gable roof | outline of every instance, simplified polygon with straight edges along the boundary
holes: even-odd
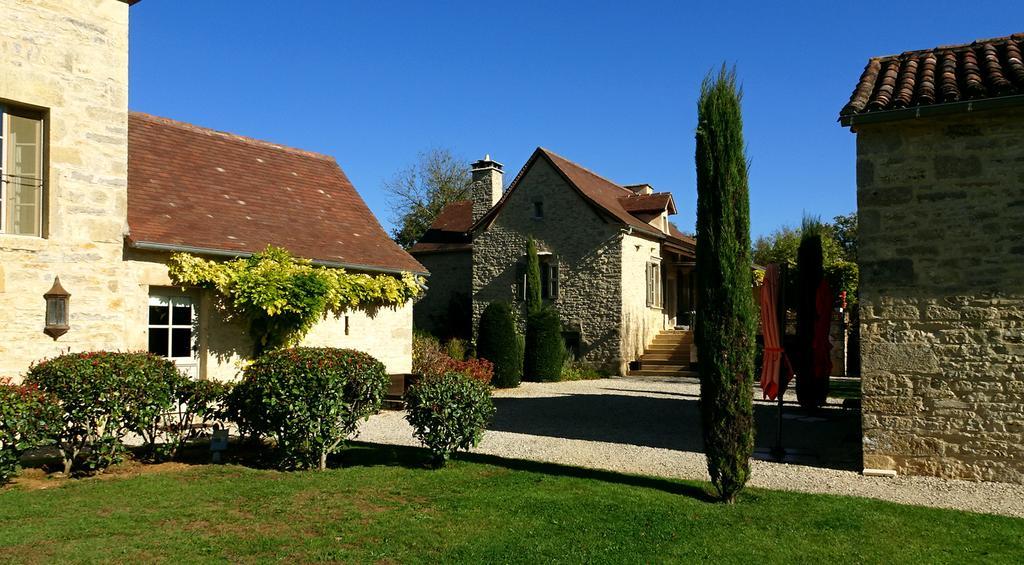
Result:
[[[848,102],[840,112],[840,121],[845,125],[866,121],[876,121],[921,115],[938,111],[971,110],[974,101],[984,101],[988,104],[1024,103],[1024,33],[977,41],[969,44],[942,46],[931,49],[904,52],[898,55],[870,58]],[[910,110],[910,116],[907,112],[890,114],[902,110]]]
[[[181,250],[199,253],[242,256],[264,250],[268,244],[283,247],[296,255],[330,265],[366,271],[426,273],[426,269],[388,237],[334,158],[145,114],[131,112],[128,121],[128,246],[144,249]]]
[[[471,231],[490,224],[496,217],[524,177],[526,173],[538,159],[545,159],[588,204],[604,216],[634,229],[648,236],[663,240],[689,250],[693,247],[693,240],[678,237],[672,233],[666,234],[630,213],[623,204],[623,200],[643,197],[632,190],[615,183],[573,162],[542,147],[538,147],[501,198],[491,209],[472,226]]]
[[[450,203],[444,207],[421,238],[408,251],[413,254],[433,252],[454,251],[467,251],[472,249],[471,239],[468,232],[472,225],[472,200],[461,200]]]
[[[670,214],[676,214],[677,210],[671,193],[661,192],[663,193],[643,194],[637,194],[620,197],[620,203],[627,212],[634,214],[640,212],[661,212],[666,211]]]

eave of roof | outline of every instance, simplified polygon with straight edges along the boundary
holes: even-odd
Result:
[[[143,251],[152,251],[178,253],[187,253],[214,257],[231,258],[244,258],[252,256],[252,252],[229,250],[206,247],[197,247],[184,245],[132,240],[130,236],[126,236],[125,240],[127,245],[131,248]],[[374,272],[390,274],[402,274],[408,272],[415,275],[429,275],[429,271],[411,271],[407,269],[397,269],[365,264],[339,262],[315,259],[310,259],[312,263],[320,266],[366,272]]]

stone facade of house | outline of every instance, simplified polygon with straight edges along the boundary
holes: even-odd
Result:
[[[39,235],[0,234],[0,376],[19,380],[33,362],[68,352],[99,350],[145,350],[149,344],[147,312],[153,295],[183,296],[192,299],[199,320],[195,376],[217,379],[235,378],[239,360],[249,357],[253,347],[243,323],[226,320],[209,294],[174,288],[167,273],[167,254],[127,248],[129,185],[128,37],[129,5],[121,0],[0,0],[0,10],[5,22],[0,31],[0,107],[37,112],[43,123],[43,228]],[[317,323],[303,344],[359,348],[381,358],[390,373],[411,373],[412,305],[397,309],[355,313]],[[69,331],[55,340],[45,333],[45,302],[43,297],[58,276],[64,288],[70,292]]]
[[[661,261],[660,242],[629,233],[628,229],[603,217],[569,185],[564,177],[546,160],[538,159],[526,171],[491,224],[475,232],[473,242],[473,320],[475,329],[480,315],[491,301],[507,301],[519,309],[521,330],[525,323],[525,305],[522,299],[521,265],[524,261],[528,236],[534,238],[541,253],[550,254],[545,260],[558,261],[558,295],[551,303],[558,311],[570,341],[577,340],[580,359],[602,369],[624,375],[629,364],[666,324],[662,308],[647,307],[645,269],[649,260]],[[543,215],[537,218],[536,203],[542,203]]]
[[[1024,107],[856,125],[863,393],[863,446],[865,467],[958,478],[1024,482]]]

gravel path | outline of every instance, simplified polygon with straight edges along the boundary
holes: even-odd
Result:
[[[497,391],[494,396],[499,413],[476,452],[505,457],[664,477],[709,481],[701,445],[696,400],[700,389],[696,383],[650,379],[614,378],[597,380],[557,383],[523,383],[518,389]],[[788,464],[755,460],[750,485],[761,488],[867,497],[902,503],[1024,517],[1024,485],[904,476],[893,478],[864,477],[859,472],[860,413],[839,407],[837,400],[815,418],[800,417],[788,403],[783,420],[784,444],[789,451]],[[362,425],[358,440],[378,443],[417,445],[402,412],[388,411],[373,417]],[[774,443],[778,419],[775,405],[758,400],[754,403],[758,430],[757,452],[762,454]]]

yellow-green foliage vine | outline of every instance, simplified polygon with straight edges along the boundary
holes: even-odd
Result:
[[[347,311],[356,309],[371,310],[382,307],[399,308],[422,292],[423,279],[406,272],[398,276],[349,273],[343,269],[318,266],[306,259],[294,257],[285,249],[269,246],[265,250],[249,257],[226,261],[207,260],[188,253],[175,253],[170,259],[168,272],[176,285],[197,287],[216,291],[226,306],[249,321],[250,329],[256,343],[256,354],[269,349],[298,344],[317,321],[328,315],[340,315]]]

